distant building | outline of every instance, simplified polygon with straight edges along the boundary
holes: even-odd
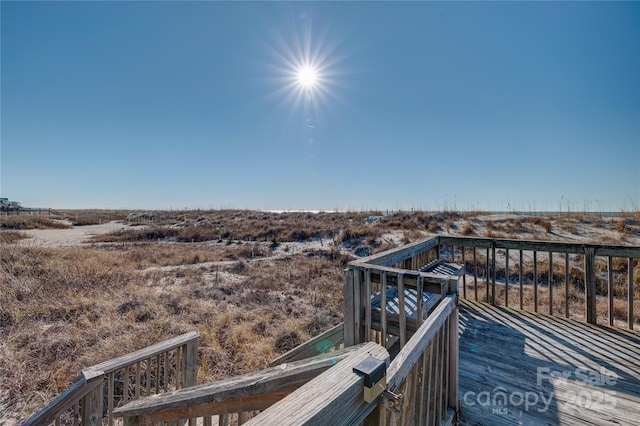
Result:
[[[3,211],[16,210],[21,208],[20,202],[15,201],[11,201],[7,198],[0,198],[0,211]]]

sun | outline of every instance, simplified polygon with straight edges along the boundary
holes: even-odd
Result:
[[[308,65],[301,67],[297,70],[296,78],[298,83],[302,88],[311,89],[315,87],[318,83],[318,74],[317,70],[313,67]]]

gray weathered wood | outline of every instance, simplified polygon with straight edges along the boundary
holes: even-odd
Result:
[[[387,375],[388,387],[392,392],[396,391],[405,379],[413,366],[417,361],[447,318],[455,308],[457,295],[450,295],[445,298],[436,308],[433,312],[411,338],[395,358],[389,367]]]
[[[322,353],[328,352],[334,347],[344,342],[344,322],[337,325],[294,348],[272,361],[269,366],[274,366],[289,362],[301,360],[313,357]]]
[[[459,313],[457,307],[458,301],[456,297],[456,308],[451,313],[449,320],[449,328],[448,332],[449,338],[449,348],[448,346],[449,363],[448,390],[449,388],[448,401],[448,407],[458,412],[458,386],[459,364],[459,342],[458,335]]]
[[[102,375],[101,377],[96,378],[99,383],[98,385],[93,387],[94,388],[83,396],[82,401],[82,424],[89,426],[102,426],[103,412],[103,388],[104,390],[103,383],[104,381]]]
[[[475,301],[478,301],[478,284],[477,263],[477,248],[473,246],[473,264],[474,284],[474,295]]]
[[[48,424],[54,421],[57,417],[77,404],[77,401],[82,400],[84,396],[90,393],[97,387],[103,385],[103,376],[94,376],[89,379],[83,377],[75,383],[67,390],[58,396],[45,407],[25,421],[24,426],[34,426]]]
[[[629,257],[628,262],[628,326],[631,331],[634,327],[634,306],[633,302],[634,298],[634,259]]]
[[[398,310],[400,333],[400,346],[401,348],[405,345],[407,332],[406,327],[405,301],[404,292],[404,286],[403,275],[398,275],[398,299],[399,305]]]
[[[506,249],[505,254],[505,307],[509,307],[509,253],[509,249]]]
[[[189,342],[198,340],[201,336],[196,332],[189,332],[158,344],[147,347],[129,354],[124,355],[87,368],[83,371],[83,375],[86,370],[95,370],[104,372],[105,374],[116,371],[162,353],[178,348]]]
[[[355,344],[355,318],[356,314],[354,296],[354,286],[353,269],[349,268],[344,271],[343,277],[344,281],[343,287],[344,313],[344,346],[350,346]]]
[[[384,266],[390,266],[411,258],[422,252],[429,250],[439,245],[439,238],[431,238],[396,248],[377,254],[363,258],[357,261],[357,263]]]
[[[592,247],[585,247],[585,293],[586,315],[586,322],[592,324],[596,324],[597,320],[596,302],[595,263],[595,249]]]
[[[485,287],[486,289],[485,302],[488,303],[492,300],[490,294],[490,247],[486,247],[485,269],[486,267],[485,274]]]
[[[539,297],[538,290],[538,283],[537,262],[537,251],[533,251],[533,270],[534,292],[534,311],[538,313],[538,301]]]
[[[522,311],[523,307],[524,281],[523,282],[524,277],[523,272],[523,250],[519,250],[519,307]]]
[[[286,363],[255,372],[210,383],[185,388],[134,401],[115,410],[114,415],[121,417],[135,417],[146,416],[152,419],[176,420],[178,419],[264,409],[314,377],[329,369],[338,363],[361,350],[363,345],[345,348],[331,353],[319,355],[310,359]]]
[[[463,297],[467,299],[467,293],[466,272],[462,275],[463,283]],[[464,265],[466,271],[466,258],[465,254],[466,252],[466,248],[462,246],[462,265]]]
[[[613,265],[612,258],[610,255],[608,258],[608,274],[607,289],[608,309],[608,313],[609,325],[612,326],[614,325],[614,306],[613,302],[614,298],[613,293]]]
[[[519,424],[530,425],[546,424],[553,425],[637,425],[637,413],[640,406],[640,360],[637,349],[640,344],[640,332],[586,323],[561,317],[487,305],[460,299],[460,329],[460,395],[468,394],[475,396],[485,391],[494,397],[498,385],[508,394],[534,392],[538,395],[554,396],[546,411],[541,401],[527,410],[509,403],[504,414],[494,414],[490,407],[468,404],[473,398],[462,399],[460,425],[483,425],[502,426]],[[616,377],[613,383],[587,383],[575,376],[577,366],[590,374],[612,374]],[[570,380],[544,380],[538,386],[539,368],[572,374]],[[576,405],[576,395],[589,395],[591,399],[583,399],[584,404]],[[601,400],[602,395],[609,400]],[[615,407],[609,405],[614,400]]]
[[[550,251],[548,254],[548,261],[549,265],[548,276],[548,286],[549,306],[549,314],[553,316],[553,252]]]
[[[361,407],[369,406],[363,401],[363,378],[352,371],[353,367],[370,356],[389,362],[389,354],[382,346],[370,342],[365,344],[349,357],[323,373],[283,399],[276,403],[248,422],[247,425],[281,424],[285,420],[289,424],[321,425],[319,424],[343,424],[361,412]]]
[[[492,244],[491,249],[491,271],[492,269],[491,278],[491,283],[492,291],[491,300],[494,307],[497,303],[496,286],[496,272],[497,274],[496,267],[496,248],[495,244]]]
[[[371,272],[370,268],[365,268],[365,281],[364,288],[365,292],[364,303],[365,319],[364,317],[365,327],[365,334],[364,341],[371,341],[371,295],[372,291],[371,290],[372,286],[371,279]]]
[[[565,317],[569,319],[569,315],[570,287],[570,278],[569,253],[565,253]]]
[[[387,335],[388,331],[387,326],[387,274],[383,270],[382,274],[381,287],[381,328],[382,336],[381,340],[382,346],[387,347]]]

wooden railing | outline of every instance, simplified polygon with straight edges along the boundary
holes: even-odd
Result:
[[[210,425],[217,419],[219,424],[224,425],[235,423],[241,424],[258,415],[259,411],[266,409],[315,377],[341,363],[362,349],[364,345],[354,346],[296,361],[283,363],[263,370],[171,392],[151,398],[134,401],[116,410],[113,414],[123,417],[125,425],[142,425],[166,422],[174,422]]]
[[[34,214],[38,215],[43,214],[51,215],[62,216],[62,214],[56,210],[49,208],[32,208],[22,207],[18,209],[4,209],[0,211],[8,216],[13,214],[17,215],[24,214],[28,214],[32,215]]]
[[[425,318],[444,296],[457,291],[459,278],[464,271],[462,265],[451,265],[452,271],[439,271],[439,241],[437,237],[350,262],[344,273],[344,333],[345,345],[369,341],[374,341],[389,349],[397,343],[401,349],[406,343],[411,334],[421,326]]]
[[[267,409],[246,425],[258,425],[277,424],[285,419],[287,424],[350,425],[354,424],[427,425],[454,424],[457,415],[458,387],[458,347],[456,294],[444,298],[391,362],[389,352],[382,346],[373,342],[365,343],[360,350]],[[364,384],[361,376],[353,372],[353,367],[371,355],[387,364],[387,391],[368,404],[364,399]]]
[[[570,316],[572,304],[584,297],[584,317],[587,323],[598,324],[598,298],[606,303],[607,319],[600,318],[602,322],[614,327],[616,314],[625,313],[628,328],[632,329],[637,318],[634,314],[634,265],[640,254],[640,247],[634,247],[556,242],[443,236],[438,238],[443,256],[451,261],[460,260],[473,277],[473,285],[468,289],[468,278],[463,276],[462,297],[524,309],[530,304],[537,313],[543,301],[549,314]],[[618,283],[626,281],[625,285],[616,285],[616,278]],[[533,300],[525,300],[527,295],[531,295]],[[479,281],[484,281],[483,289]]]
[[[392,404],[387,403],[380,406],[378,417],[382,420],[380,424],[407,425],[432,425],[451,424],[455,422],[458,410],[458,323],[457,294],[451,294],[443,300],[392,361],[387,374],[387,391],[403,396]]]
[[[76,425],[103,425],[103,420],[109,425],[113,425],[113,412],[115,407],[143,397],[195,385],[197,379],[198,333],[190,332],[172,339],[102,363],[83,370],[81,379],[43,409],[27,420],[25,425],[71,424]]]

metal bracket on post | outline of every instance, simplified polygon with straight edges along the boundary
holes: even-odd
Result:
[[[393,411],[394,413],[399,414],[401,413],[401,406],[403,398],[403,394],[396,394],[390,391],[386,390],[382,393],[383,402],[383,406]]]

